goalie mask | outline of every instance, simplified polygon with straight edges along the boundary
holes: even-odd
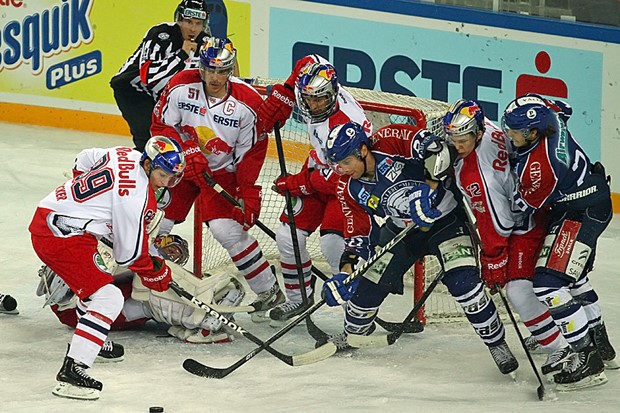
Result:
[[[339,87],[335,69],[332,65],[315,63],[306,67],[298,77],[296,81],[295,93],[298,104],[303,115],[314,123],[321,122],[327,119],[331,114],[336,106]]]
[[[209,33],[208,25],[209,19],[209,14],[205,5],[204,1],[200,0],[183,0],[177,7],[174,14],[174,20],[177,22],[183,19],[190,19],[194,18],[203,21],[203,31]]]
[[[189,260],[189,247],[188,242],[178,235],[162,235],[154,239],[154,244],[157,249],[166,260],[174,262],[183,267]]]
[[[165,185],[167,187],[174,187],[182,179],[184,170],[186,166],[185,157],[183,151],[178,143],[171,139],[163,136],[154,136],[147,141],[141,160],[142,165],[147,158],[151,161],[147,173],[150,177],[151,172],[156,169],[160,169],[170,176]]]

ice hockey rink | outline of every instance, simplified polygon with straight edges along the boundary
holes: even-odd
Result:
[[[150,406],[163,406],[166,413],[212,412],[441,412],[617,412],[620,399],[620,371],[607,371],[608,383],[600,387],[569,393],[555,393],[551,383],[544,381],[548,400],[538,401],[536,394],[538,383],[510,323],[506,323],[507,339],[520,364],[516,380],[500,374],[486,348],[468,325],[432,323],[423,333],[402,336],[398,342],[387,348],[356,350],[309,366],[291,367],[266,352],[261,353],[224,379],[219,380],[196,377],[181,369],[183,361],[190,357],[214,367],[228,367],[257,346],[240,336],[232,343],[209,345],[189,345],[165,336],[165,328],[152,323],[137,331],[112,332],[110,337],[125,346],[125,359],[122,363],[96,364],[88,373],[105,384],[100,400],[92,402],[63,399],[51,394],[72,331],[61,324],[35,293],[38,282],[37,271],[41,264],[31,247],[27,227],[38,202],[64,180],[63,172],[71,169],[75,155],[83,148],[131,145],[130,138],[49,128],[0,123],[0,168],[7,176],[0,183],[0,292],[14,296],[18,302],[19,316],[0,315],[0,412],[86,413],[91,412],[148,412]],[[620,270],[620,221],[617,217],[600,240],[596,265],[591,280],[599,295],[611,342],[620,350],[620,283],[617,275]],[[315,344],[301,324],[274,344],[277,349],[291,355],[309,351]],[[390,321],[400,321],[412,306],[411,297],[389,298],[379,316]],[[320,308],[315,318],[317,324],[329,333],[340,331],[342,320],[341,309]],[[267,326],[252,324],[247,315],[237,315],[237,323],[264,340],[277,331]],[[176,232],[190,239],[191,223],[184,223]],[[544,355],[533,355],[537,364],[544,362]]]

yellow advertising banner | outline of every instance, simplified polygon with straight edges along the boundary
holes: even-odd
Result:
[[[37,123],[57,126],[59,113],[49,107],[107,114],[118,114],[109,81],[138,47],[147,31],[156,24],[174,21],[174,13],[181,0],[0,0],[0,104],[3,110],[0,120],[21,121],[17,112],[23,112],[21,105],[46,106],[33,109],[40,116],[51,118],[49,124],[40,119]],[[242,75],[249,76],[250,48],[250,7],[248,3],[218,0],[204,0],[210,12],[210,26],[214,35],[221,36],[229,34],[238,51],[238,59]],[[116,126],[104,132],[127,133],[119,116],[120,131]],[[22,121],[31,122],[35,116],[27,116]],[[87,130],[102,130],[93,128],[83,127]]]

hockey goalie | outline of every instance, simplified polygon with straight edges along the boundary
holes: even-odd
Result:
[[[192,305],[170,289],[163,292],[159,292],[146,288],[134,274],[125,268],[117,265],[112,254],[112,250],[106,240],[100,240],[98,249],[103,263],[114,277],[114,283],[123,293],[125,300],[121,314],[111,326],[111,330],[124,330],[140,327],[150,320],[170,325],[167,333],[185,342],[199,344],[221,343],[232,341],[233,336],[227,332],[222,320]],[[167,261],[172,271],[173,280],[195,297],[229,319],[233,316],[233,312],[248,311],[253,308],[239,306],[246,293],[246,286],[233,276],[224,274],[202,278],[197,278],[183,267],[189,259],[188,243],[178,235],[163,235],[154,239],[153,246]],[[36,292],[38,296],[45,296],[46,302],[62,323],[75,328],[78,319],[77,314],[84,311],[84,305],[62,280],[45,265],[39,271],[40,281]],[[96,362],[122,361],[124,356],[124,348],[115,342],[112,346],[104,346],[97,358]]]

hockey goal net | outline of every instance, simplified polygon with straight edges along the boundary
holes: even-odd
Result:
[[[385,125],[396,123],[415,124],[436,132],[441,126],[442,118],[449,107],[447,103],[433,100],[363,89],[347,88],[366,111],[368,117],[373,123],[374,131]],[[236,271],[228,254],[212,236],[207,228],[196,219],[197,212],[195,208],[194,225],[194,273],[199,274],[209,273],[214,274],[220,271]],[[280,224],[279,217],[285,209],[285,198],[270,189],[274,180],[281,174],[274,139],[270,138],[267,157],[257,183],[263,187],[263,197],[260,221],[274,232]],[[295,173],[300,170],[311,148],[306,126],[296,108],[291,117],[281,130],[287,172]],[[419,316],[432,320],[458,318],[462,313],[441,283],[432,294]],[[411,269],[405,277],[405,283],[409,291],[405,294],[413,294],[415,299],[421,295],[425,286],[431,281],[440,269],[439,263],[435,257],[426,257],[421,264]],[[256,226],[249,231],[258,241],[265,256],[279,272],[278,259],[279,255],[275,241],[263,231]],[[329,276],[331,271],[320,251],[318,230],[310,236],[307,245],[314,265]],[[271,85],[280,81],[272,79],[254,79],[253,84],[260,93],[266,96]]]

